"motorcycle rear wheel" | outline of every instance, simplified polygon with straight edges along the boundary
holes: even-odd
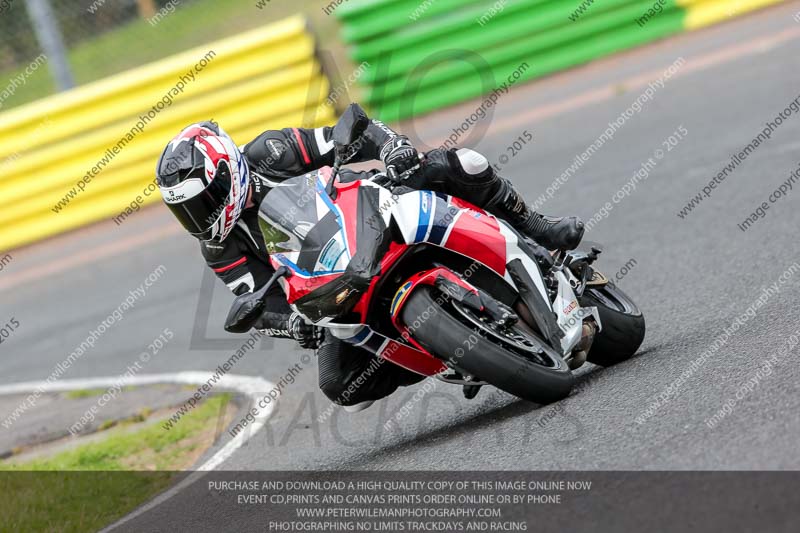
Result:
[[[476,313],[429,287],[421,287],[410,295],[402,311],[401,318],[415,340],[432,354],[463,374],[485,381],[517,397],[540,404],[546,404],[558,401],[568,396],[574,383],[574,378],[568,366],[555,350],[534,334],[517,326],[501,331],[481,322]]]

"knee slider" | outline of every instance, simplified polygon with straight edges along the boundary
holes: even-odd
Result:
[[[456,157],[464,175],[467,176],[480,178],[486,176],[487,172],[489,169],[489,161],[481,154],[473,150],[465,148],[462,148],[456,151]]]

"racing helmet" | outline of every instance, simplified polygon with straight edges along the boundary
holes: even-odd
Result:
[[[171,140],[160,157],[156,171],[158,184],[164,201],[173,214],[189,233],[204,241],[214,240],[223,241],[229,234],[238,220],[247,201],[249,184],[249,169],[243,154],[228,134],[214,122],[201,122],[187,127]]]

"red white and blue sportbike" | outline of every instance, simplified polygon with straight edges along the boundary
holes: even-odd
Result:
[[[591,267],[601,250],[556,252],[544,275],[534,246],[503,221],[455,197],[401,187],[402,176],[380,174],[376,178],[345,183],[338,179],[338,169],[355,151],[367,118],[355,104],[345,113],[334,129],[337,164],[281,183],[266,196],[260,208],[260,224],[276,272],[269,284],[258,292],[263,296],[276,281],[280,283],[292,308],[314,324],[328,329],[331,334],[414,372],[472,388],[490,384],[526,400],[545,404],[567,397],[574,382],[571,371],[587,361],[606,366],[631,358],[645,338],[644,316],[630,298]]]

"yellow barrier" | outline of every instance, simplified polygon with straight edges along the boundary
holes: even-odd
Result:
[[[4,204],[0,214],[0,250],[9,249],[119,214],[153,181],[156,161],[167,141],[188,123],[211,119],[217,120],[240,145],[246,143],[265,129],[293,126],[313,127],[334,122],[333,109],[323,104],[331,88],[314,55],[314,43],[303,18],[298,16],[222,41],[209,44],[0,114],[0,196]],[[144,204],[161,200],[159,193],[143,197]],[[89,179],[81,191],[78,183],[88,174]]]
[[[732,18],[740,16],[749,12],[782,2],[784,0],[678,0],[677,4],[686,10],[686,18],[684,25],[689,30],[693,30],[719,23]]]

